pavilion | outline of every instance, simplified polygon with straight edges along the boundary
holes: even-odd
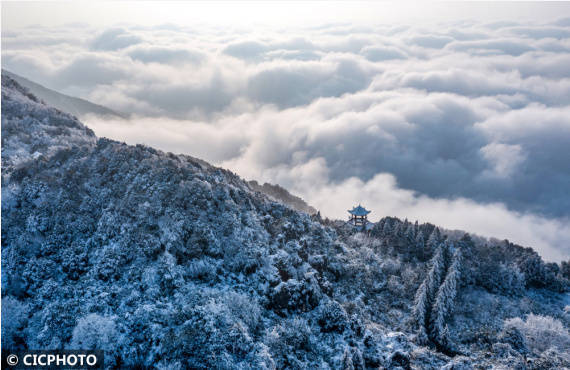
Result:
[[[359,204],[358,206],[353,208],[352,210],[348,210],[351,216],[350,217],[349,222],[350,222],[355,226],[361,226],[366,227],[366,225],[368,221],[367,216],[371,211],[367,210]]]

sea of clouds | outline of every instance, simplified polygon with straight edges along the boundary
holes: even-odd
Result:
[[[2,33],[2,64],[6,69],[61,92],[85,98],[131,116],[129,120],[81,117],[98,135],[134,143],[143,143],[168,151],[193,155],[234,171],[248,179],[278,183],[308,201],[326,216],[345,219],[347,209],[360,202],[373,211],[373,220],[389,214],[507,239],[536,248],[548,261],[570,258],[570,17],[547,23],[460,21],[424,25],[400,24],[367,26],[339,23],[290,28],[268,27],[197,27],[171,24],[149,27],[129,25],[101,28],[78,24],[47,28],[38,26]]]

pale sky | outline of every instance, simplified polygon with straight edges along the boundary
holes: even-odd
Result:
[[[2,30],[7,30],[34,25],[51,26],[73,23],[85,23],[96,26],[108,26],[123,23],[142,24],[149,26],[167,23],[181,24],[194,23],[205,23],[219,25],[250,25],[254,23],[273,26],[282,26],[295,25],[309,26],[313,23],[341,22],[378,23],[416,22],[469,19],[482,19],[489,21],[507,18],[514,20],[542,22],[558,18],[563,14],[568,14],[570,3],[558,2],[504,2],[500,3],[482,2],[447,2],[413,1],[386,2],[332,1],[302,2],[298,1],[272,2],[252,1],[248,2],[222,1],[200,2],[166,1],[162,2],[150,1],[71,1],[62,2],[2,1]]]

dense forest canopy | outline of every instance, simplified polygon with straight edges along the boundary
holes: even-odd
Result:
[[[107,367],[208,368],[467,368],[471,366],[544,369],[570,366],[569,263],[545,263],[535,251],[504,241],[490,240],[391,217],[383,218],[366,234],[343,223],[300,212],[272,199],[232,173],[187,156],[166,153],[141,145],[133,146],[96,136],[73,116],[47,106],[7,76],[2,76],[2,346],[17,349],[48,349],[96,348],[105,350]]]

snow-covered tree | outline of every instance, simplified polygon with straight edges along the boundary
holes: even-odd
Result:
[[[382,231],[384,235],[389,235],[391,234],[393,229],[391,223],[389,219],[386,219],[384,223],[383,229]]]
[[[438,290],[441,284],[442,278],[445,273],[447,248],[447,244],[441,244],[436,251],[430,263],[430,268],[426,277],[416,292],[412,312],[416,325],[418,336],[418,340],[421,344],[426,342],[431,333],[432,310]]]
[[[428,239],[426,244],[430,251],[434,251],[441,242],[442,239],[441,234],[439,228],[435,227],[437,228],[434,228]]]
[[[551,348],[554,348],[564,354],[570,362],[570,354],[568,350],[570,347],[570,333],[561,321],[548,316],[529,314],[525,320],[518,317],[505,320],[504,326],[506,331],[513,328],[518,330],[524,335],[526,344],[528,345],[529,350],[534,351],[534,353],[539,354]]]
[[[345,347],[341,362],[341,366],[342,370],[355,370],[355,368],[352,359],[352,355],[351,351],[349,347]]]
[[[416,234],[415,231],[414,225],[410,223],[409,222],[406,228],[405,235],[405,236],[408,240],[410,243],[414,242]]]
[[[430,320],[430,331],[431,338],[442,346],[446,347],[448,343],[448,336],[446,333],[446,321],[453,311],[455,303],[455,298],[457,294],[457,290],[460,279],[462,258],[461,251],[460,249],[456,249],[453,255],[453,259],[451,265],[448,270],[445,279],[439,288],[432,309]]]
[[[108,351],[117,349],[118,339],[119,334],[116,328],[115,319],[114,317],[102,316],[96,313],[92,313],[79,319],[76,326],[73,331],[73,334],[69,348],[74,349],[100,349]]]
[[[431,267],[429,273],[428,295],[434,299],[441,284],[444,278],[445,273],[447,269],[448,250],[449,246],[445,243],[441,243],[437,249],[430,263]]]
[[[392,227],[392,235],[395,237],[402,237],[405,230],[403,230],[404,224],[400,221],[397,218],[394,222],[394,224]]]
[[[570,280],[570,260],[568,261],[562,261],[561,264],[561,268],[560,268],[562,276],[565,278]]]
[[[346,346],[344,351],[341,362],[341,368],[344,370],[364,370],[365,366],[361,351],[355,347],[350,347]]]
[[[430,301],[428,293],[429,279],[429,275],[421,284],[416,293],[414,301],[414,305],[412,311],[412,316],[416,324],[417,334],[417,339],[418,343],[423,345],[427,344],[428,340],[427,328],[428,326],[428,320]]]
[[[423,231],[420,230],[416,235],[415,240],[415,247],[418,256],[421,261],[424,261],[426,257],[425,243]]]
[[[2,347],[13,350],[17,350],[18,342],[21,342],[23,335],[22,330],[23,330],[28,319],[29,305],[21,302],[11,296],[2,297],[1,309],[2,323],[2,335],[1,337]]]

